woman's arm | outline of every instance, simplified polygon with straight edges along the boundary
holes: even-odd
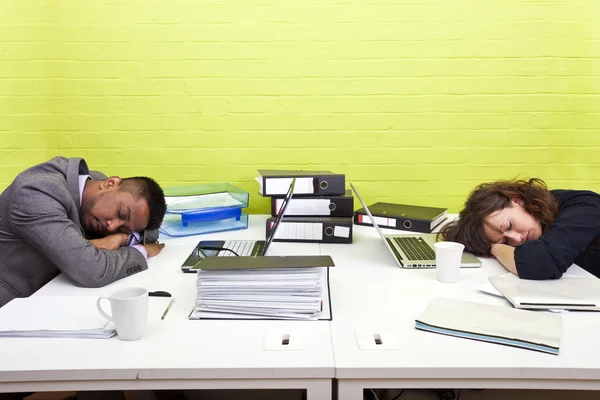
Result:
[[[600,237],[600,195],[589,191],[555,190],[551,192],[559,202],[559,212],[554,221],[539,239],[528,241],[514,249],[514,262],[520,278],[537,280],[548,279],[559,279],[573,263],[577,256],[596,238]]]
[[[491,252],[502,265],[510,272],[518,276],[514,255],[515,249],[514,247],[505,244],[501,244],[492,244],[491,248]]]

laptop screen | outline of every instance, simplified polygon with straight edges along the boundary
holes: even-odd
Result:
[[[375,227],[379,234],[389,248],[384,233],[382,232],[375,219],[368,208],[366,204],[360,196],[359,194],[352,184],[351,182],[350,185],[352,189],[356,195],[359,201],[362,205],[365,210],[371,221],[373,226]]]
[[[277,230],[284,216],[286,210],[292,197],[294,190],[296,179],[297,178],[293,178],[291,182],[290,186],[286,195],[282,202],[279,212],[276,218],[272,228],[269,232],[266,238],[266,242],[263,250],[260,255],[262,256],[266,255],[267,250],[274,238]]]

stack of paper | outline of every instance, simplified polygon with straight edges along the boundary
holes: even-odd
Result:
[[[217,319],[271,319],[304,320],[330,319],[329,292],[327,277],[328,269],[321,267],[309,267],[305,268],[281,268],[225,270],[199,270],[197,276],[197,300],[190,319],[212,318]]]
[[[54,296],[50,297],[35,296],[27,298],[16,298],[0,309],[0,337],[47,337],[108,339],[116,335],[116,331],[108,327],[108,321],[98,313],[96,306],[97,297],[85,296]]]
[[[108,339],[116,335],[116,331],[102,328],[98,328],[96,329],[87,329],[65,330],[22,330],[4,331],[0,332],[0,337],[25,337],[48,338],[73,338],[96,339]]]
[[[425,311],[416,321],[416,329],[453,336],[511,346],[558,355],[562,328],[562,320],[560,315],[522,310],[504,307],[451,299],[436,298],[430,303]]]

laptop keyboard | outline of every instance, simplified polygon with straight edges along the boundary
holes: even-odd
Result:
[[[409,260],[428,260],[435,261],[435,252],[431,247],[423,238],[419,237],[393,237],[393,239],[407,256]]]
[[[225,241],[223,247],[232,250],[240,256],[249,256],[254,255],[253,251],[255,247],[258,249],[259,246],[255,246],[256,241],[241,240],[242,241]],[[237,255],[230,251],[220,251],[217,256],[220,257],[234,257]]]

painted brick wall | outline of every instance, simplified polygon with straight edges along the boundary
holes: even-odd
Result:
[[[164,186],[226,180],[252,193],[250,212],[267,212],[268,202],[256,195],[258,186],[253,179],[257,168],[328,169],[348,175],[370,203],[375,200],[446,206],[457,212],[470,188],[482,181],[503,178],[540,176],[553,187],[600,189],[600,3],[596,0],[563,1],[505,0],[317,0],[302,2],[279,0],[43,0],[0,0],[0,190],[6,187],[20,170],[55,155],[84,156],[93,168],[124,176],[144,174],[153,176]]]

